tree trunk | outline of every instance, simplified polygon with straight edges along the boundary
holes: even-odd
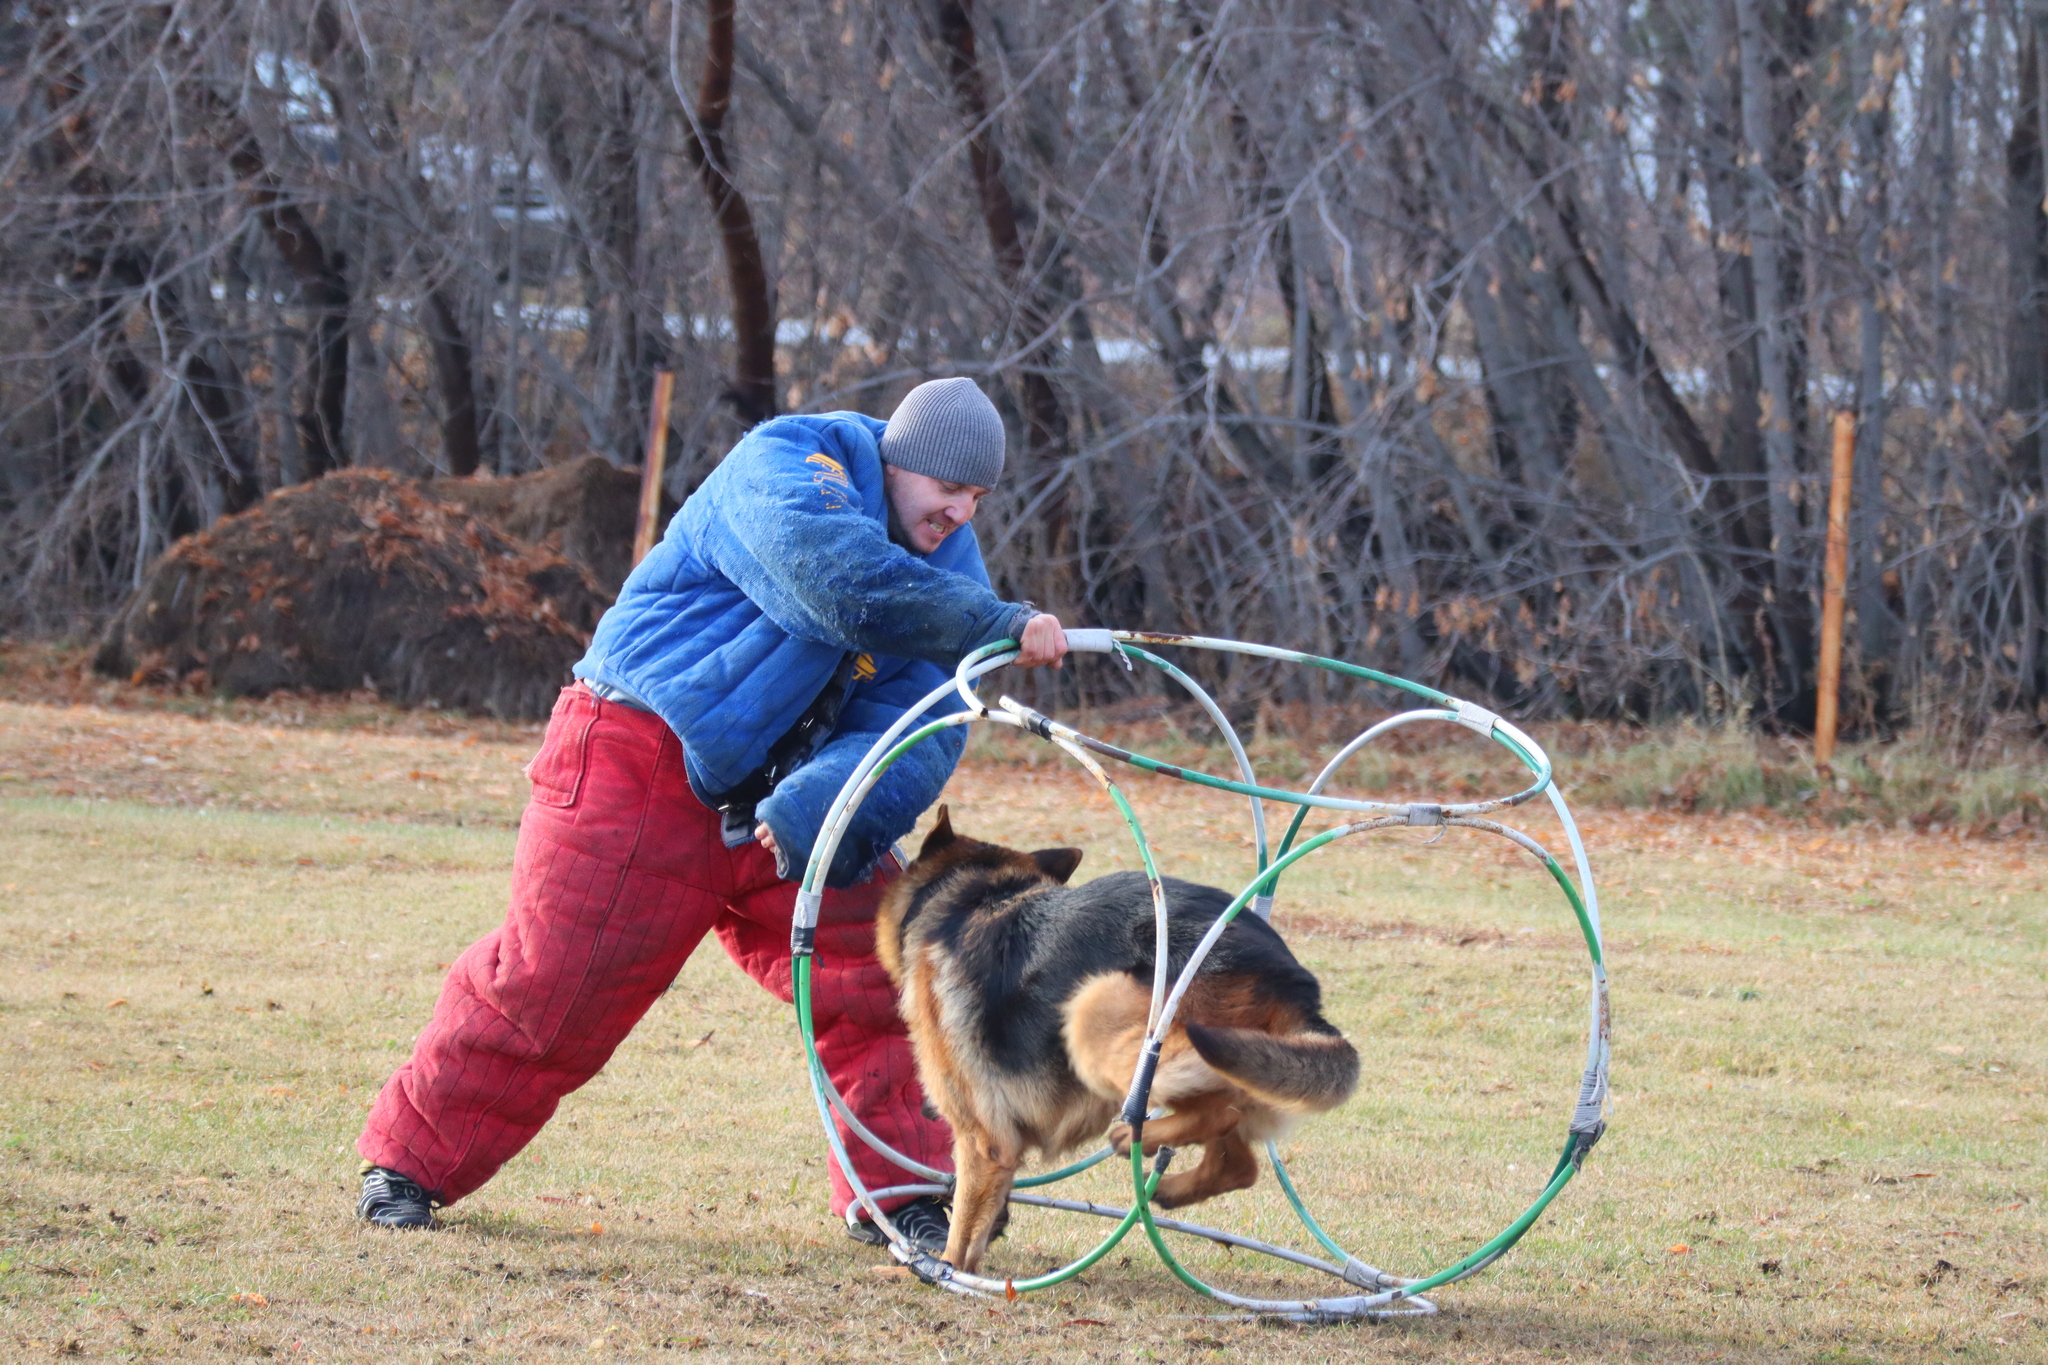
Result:
[[[1015,203],[1003,178],[1003,159],[978,62],[970,0],[939,0],[937,29],[954,95],[969,124],[969,157],[985,229],[997,268],[1012,296],[1017,330],[1027,339],[1022,361],[1028,446],[1033,453],[1049,451],[1065,442],[1065,419],[1049,376],[1054,339],[1034,282],[1026,276],[1027,257],[1018,231]]]
[[[229,146],[230,167],[245,182],[244,192],[275,249],[298,281],[300,294],[312,315],[312,334],[308,346],[309,383],[297,418],[305,478],[314,480],[348,463],[345,435],[349,363],[351,295],[341,252],[329,250],[297,204],[290,199],[268,168],[253,133],[242,127]]]
[[[2048,444],[2042,429],[2048,422],[2048,205],[2043,202],[2048,186],[2048,63],[2043,62],[2044,35],[2048,35],[2048,9],[2030,2],[2019,15],[2023,36],[2019,89],[2008,148],[2010,287],[2015,303],[2008,343],[2008,406],[2020,419],[2021,429],[2012,454],[2010,480],[2031,498],[2048,488]],[[2022,609],[2015,671],[2019,680],[2017,701],[2030,704],[2048,692],[2048,659],[2041,608],[2048,600],[2048,527],[2038,515],[2030,518],[2020,553]]]
[[[1881,299],[1890,275],[1883,239],[1890,212],[1886,154],[1891,129],[1890,80],[1879,75],[1878,57],[1888,56],[1891,45],[1879,31],[1879,11],[1867,5],[1854,13],[1861,36],[1855,64],[1863,82],[1855,120],[1859,225],[1857,240],[1858,369],[1856,454],[1850,534],[1851,581],[1847,592],[1855,607],[1862,679],[1878,721],[1890,711],[1894,679],[1892,664],[1896,622],[1887,601],[1882,575],[1883,549],[1878,532],[1885,522],[1883,460],[1886,413],[1884,359],[1886,328]]]
[[[723,133],[731,102],[735,36],[734,20],[735,0],[707,0],[707,46],[694,114],[681,90],[679,72],[670,73],[679,99],[690,116],[687,141],[691,158],[711,205],[720,234],[732,303],[735,340],[735,369],[729,397],[738,416],[749,425],[765,420],[780,411],[775,366],[775,315],[763,254],[748,203],[733,177],[729,151]]]
[[[2044,446],[2041,433],[2048,394],[2048,213],[2044,213],[2044,191],[2040,48],[2036,27],[2023,19],[2017,100],[2006,150],[2008,181],[2008,264],[2012,304],[2008,323],[2006,407],[2019,418],[2020,427],[2011,452],[2014,479],[2024,485],[2040,478]]]
[[[445,281],[427,289],[428,333],[435,360],[442,402],[441,427],[448,475],[465,478],[476,473],[481,462],[478,410],[475,392],[472,348],[463,329],[451,287]]]
[[[1937,421],[1934,439],[1929,444],[1924,486],[1926,504],[1940,503],[1946,490],[1956,385],[1956,273],[1961,263],[1952,257],[1952,233],[1958,192],[1954,68],[1958,5],[1939,5],[1929,15],[1925,62],[1927,88],[1924,97],[1932,117],[1927,275],[1930,284],[1933,343],[1932,383]]]
[[[1745,153],[1741,133],[1741,80],[1730,0],[1706,0],[1701,39],[1702,142],[1700,152],[1715,262],[1728,405],[1720,439],[1719,462],[1730,496],[1734,548],[1748,552],[1742,568],[1756,582],[1757,604],[1769,571],[1760,567],[1770,545],[1769,505],[1762,440],[1762,408],[1754,260],[1734,244],[1749,235],[1748,193],[1741,168]]]
[[[1777,713],[1796,703],[1807,686],[1807,663],[1812,653],[1803,528],[1792,490],[1799,475],[1792,325],[1783,300],[1785,235],[1780,190],[1771,170],[1782,130],[1774,124],[1779,106],[1772,98],[1761,0],[1735,0],[1741,90],[1740,103],[1748,172],[1747,215],[1755,291],[1762,408],[1760,414],[1767,481],[1773,597],[1769,616],[1775,626],[1776,677],[1767,681],[1766,707]]]

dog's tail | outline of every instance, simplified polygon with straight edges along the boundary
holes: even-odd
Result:
[[[1184,1025],[1190,1043],[1206,1063],[1258,1098],[1279,1108],[1299,1112],[1318,1112],[1336,1107],[1350,1097],[1357,1085],[1361,1063],[1354,1047],[1335,1031],[1277,1035],[1253,1029],[1207,1026],[1191,1022]]]

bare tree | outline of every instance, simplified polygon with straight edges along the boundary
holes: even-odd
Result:
[[[982,528],[999,587],[1085,620],[1284,640],[1458,686],[1530,714],[1751,716],[1796,728],[1809,712],[1823,478],[1818,415],[1846,405],[1858,414],[1851,714],[1878,727],[2048,701],[2048,468],[2048,217],[2043,217],[2041,11],[2037,4],[1813,7],[1758,0],[1421,3],[1417,0],[1197,0],[1143,7],[1088,0],[804,0],[772,10],[719,0],[419,4],[417,0],[202,0],[178,8],[87,0],[18,7],[0,30],[0,273],[0,559],[18,627],[90,629],[171,541],[284,485],[358,463],[417,473],[520,472],[586,453],[634,461],[658,368],[677,371],[675,493],[686,493],[745,427],[786,408],[884,411],[919,378],[964,372],[990,385],[1023,453]],[[1234,705],[1345,694],[1243,661],[1202,660]]]

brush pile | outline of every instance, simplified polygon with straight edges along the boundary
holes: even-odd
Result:
[[[612,596],[586,566],[564,555],[555,536],[538,545],[510,536],[486,513],[474,512],[437,486],[376,471],[343,472],[280,491],[243,513],[178,542],[153,565],[136,594],[109,625],[93,663],[103,674],[239,695],[263,695],[282,689],[350,692],[368,686],[385,700],[405,705],[436,704],[511,720],[544,718]]]
[[[640,471],[616,466],[598,454],[591,455],[512,478],[436,478],[425,486],[432,495],[454,503],[517,541],[557,549],[563,556],[585,568],[605,591],[615,596],[632,566],[631,553],[640,492]],[[663,521],[676,505],[663,499]]]

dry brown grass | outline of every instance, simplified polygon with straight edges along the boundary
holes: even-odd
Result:
[[[1683,812],[1760,813],[1822,830],[1871,823],[1937,832],[1959,826],[1974,836],[2040,838],[2048,824],[2048,797],[2039,778],[2048,768],[2048,747],[2038,718],[2017,714],[1979,717],[1977,724],[1844,742],[1825,773],[1815,765],[1809,739],[1678,720],[1648,727],[1617,723],[1531,722],[1525,727],[1567,771],[1575,803]],[[1352,759],[1345,770],[1349,781],[1362,790],[1462,799],[1478,795],[1500,753],[1494,742],[1448,726],[1420,726],[1392,732]],[[1355,706],[1320,709],[1298,705],[1262,708],[1241,729],[1261,773],[1307,780],[1342,743],[1388,713]],[[1127,703],[1077,720],[1084,731],[1118,734],[1126,746],[1169,761],[1227,773],[1233,764],[1213,725],[1192,704],[1168,711],[1156,700]],[[988,728],[976,734],[969,752],[986,762],[1045,762],[1043,745],[1012,730]]]
[[[2048,737],[2037,717],[2015,714],[1960,717],[1946,727],[1879,738],[1851,736],[1827,773],[1816,769],[1807,740],[1722,725],[1544,722],[1527,727],[1567,769],[1574,802],[1627,809],[1763,814],[1820,831],[1873,823],[1937,833],[1959,827],[1974,837],[2038,839],[2048,836]],[[409,710],[383,705],[369,688],[346,696],[287,691],[260,698],[230,698],[195,686],[133,685],[95,675],[86,648],[0,639],[0,701],[80,707],[132,717],[165,716],[362,736],[436,736],[527,745],[540,729],[426,707]],[[1499,753],[1492,743],[1451,727],[1420,727],[1393,732],[1351,761],[1346,778],[1358,790],[1458,799],[1477,795]],[[1292,703],[1261,707],[1241,725],[1261,774],[1305,780],[1337,745],[1387,713],[1356,705],[1321,707]],[[1232,762],[1212,724],[1196,707],[1147,698],[1065,717],[1158,758],[1228,772]],[[1036,740],[1007,729],[984,727],[973,735],[969,754],[983,764],[1034,766],[1057,758]],[[485,818],[474,799],[505,784],[484,780],[482,790],[460,787],[467,811],[445,789],[438,799],[397,803],[414,818]],[[44,762],[45,790],[64,790],[66,774]],[[518,799],[498,796],[487,804],[516,816]],[[265,794],[244,789],[235,799],[261,808]],[[446,775],[429,770],[416,780],[433,782]]]
[[[878,1255],[845,1241],[823,1214],[821,1149],[788,1015],[711,951],[700,954],[599,1080],[572,1097],[536,1143],[431,1237],[368,1232],[352,1222],[353,1142],[364,1106],[430,1009],[441,966],[498,916],[531,732],[388,714],[361,700],[356,722],[295,726],[290,714],[199,717],[162,710],[0,705],[0,1013],[11,1081],[0,1101],[0,1355],[538,1360],[611,1354],[750,1359],[1033,1359],[2001,1361],[2048,1358],[2048,1266],[2040,1220],[2048,1051],[2041,1038],[2048,858],[2037,845],[1722,815],[1605,811],[1588,819],[1608,916],[1617,1021],[1614,1127],[1581,1176],[1508,1261],[1441,1296],[1445,1315],[1419,1324],[1307,1331],[1215,1323],[1133,1242],[1073,1286],[1012,1305],[969,1302],[873,1272]],[[1340,1237],[1376,1264],[1417,1270],[1470,1247],[1519,1210],[1555,1153],[1578,1072],[1583,962],[1555,893],[1501,844],[1402,833],[1323,855],[1284,887],[1277,921],[1324,979],[1332,1016],[1381,1066],[1363,1097],[1298,1135],[1297,1170]],[[1132,862],[1104,800],[1052,767],[973,763],[948,793],[961,829],[1019,844],[1081,843],[1095,872]],[[1230,883],[1249,866],[1241,808],[1213,795],[1135,775],[1130,786],[1170,872]],[[1022,1210],[997,1265],[1033,1272],[1080,1247],[1095,1225]],[[1220,1224],[1286,1236],[1287,1213],[1269,1182],[1208,1209]],[[1191,1262],[1233,1286],[1303,1293],[1310,1281],[1245,1259],[1192,1250]],[[1105,1174],[1083,1188],[1114,1198],[1121,1182]]]

